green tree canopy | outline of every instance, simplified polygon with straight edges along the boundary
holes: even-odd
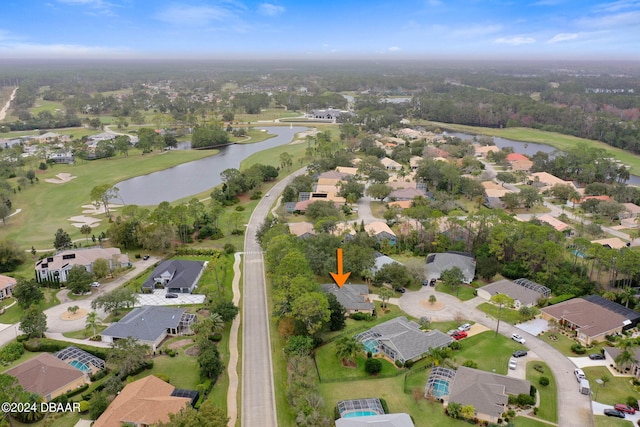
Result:
[[[20,329],[31,338],[42,338],[47,329],[47,318],[43,311],[41,311],[36,305],[31,305],[23,314],[20,320]]]

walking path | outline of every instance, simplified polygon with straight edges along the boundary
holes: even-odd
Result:
[[[228,366],[229,386],[227,396],[227,415],[229,418],[228,427],[235,427],[237,422],[238,408],[237,404],[238,382],[237,366],[238,360],[238,335],[241,317],[237,315],[232,324],[230,332],[229,343],[230,356]],[[240,267],[241,257],[241,253],[236,253],[233,267],[234,275],[232,284],[233,296],[233,304],[239,307],[241,295],[239,286],[241,274]]]
[[[7,112],[10,107],[11,102],[14,100],[18,89],[18,87],[16,87],[13,91],[11,95],[9,100],[1,110],[0,108],[0,121],[4,120],[6,116]]]

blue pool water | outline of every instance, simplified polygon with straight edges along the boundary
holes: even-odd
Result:
[[[377,354],[378,352],[378,344],[376,340],[368,340],[364,342],[365,351],[367,352],[371,352],[373,354]]]
[[[431,395],[437,398],[448,395],[449,393],[449,384],[447,381],[441,380],[435,380],[432,386]]]
[[[363,411],[356,411],[347,413],[342,415],[341,418],[348,418],[366,416],[373,416],[378,415],[378,413],[374,411],[365,410]]]
[[[83,372],[89,372],[90,370],[90,368],[88,366],[77,360],[73,360],[69,365]]]

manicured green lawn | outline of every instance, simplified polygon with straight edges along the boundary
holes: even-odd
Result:
[[[480,304],[477,308],[495,319],[499,319],[502,321],[512,324],[515,324],[527,320],[527,318],[521,315],[517,310],[509,309],[504,307],[500,308],[500,307],[489,302]]]
[[[628,420],[621,419],[610,417],[603,415],[595,415],[594,418],[595,423],[595,427],[629,427],[634,426],[632,422]]]
[[[462,301],[466,301],[471,299],[476,296],[475,292],[476,290],[472,287],[467,285],[461,284],[455,287],[450,287],[442,283],[438,283],[436,286],[436,291],[445,293],[451,295],[455,296]]]
[[[335,342],[323,345],[315,350],[315,357],[321,380],[320,382],[350,379],[368,379],[375,378],[364,371],[366,359],[366,355],[363,353],[358,354],[356,358],[357,368],[348,367],[344,367],[336,355]],[[403,371],[384,358],[378,358],[382,363],[382,371],[377,375],[381,377],[400,375]]]
[[[14,304],[13,306],[7,309],[4,314],[0,315],[0,323],[11,324],[18,323],[24,312],[24,310],[18,304]],[[57,289],[42,288],[45,298],[38,306],[43,311],[56,305],[60,304],[59,300],[57,299],[56,294],[59,290]],[[7,306],[14,300],[11,298],[2,301],[3,306]]]
[[[515,424],[514,422],[515,427],[551,427],[554,425],[540,421],[529,418],[527,417],[519,416],[515,418]]]
[[[404,376],[388,378],[345,382],[326,383],[322,384],[318,387],[326,405],[325,414],[333,419],[334,409],[338,401],[351,399],[375,397],[385,399],[391,413],[407,413],[411,415],[416,427],[459,427],[470,425],[462,420],[455,420],[445,415],[442,405],[436,402],[430,402],[421,397],[421,392],[414,397],[411,393],[403,393]],[[296,424],[278,424],[282,427],[292,427]]]
[[[450,330],[456,329],[460,326],[461,322],[455,321],[456,320],[452,321],[434,322],[433,321],[430,325],[431,329],[436,329],[440,331],[445,333],[449,331]]]
[[[579,355],[575,353],[571,350],[571,346],[577,343],[576,341],[560,333],[555,334],[556,339],[550,339],[548,330],[547,332],[543,333],[541,337],[544,341],[551,345],[566,356],[569,357],[575,357],[586,356],[591,353],[599,353],[602,348],[608,344],[603,342],[592,347],[588,349],[584,355]]]
[[[176,387],[186,389],[195,390],[197,385],[202,382],[200,378],[197,361],[197,357],[184,355],[184,349],[178,349],[178,356],[172,357],[167,355],[163,355],[153,358],[154,365],[151,370],[146,370],[134,377],[130,377],[132,381],[142,378],[152,374],[163,374],[169,376],[169,382]]]
[[[332,340],[339,336],[345,335],[352,336],[371,328],[374,326],[400,316],[405,316],[410,319],[398,306],[391,304],[387,304],[387,308],[388,312],[384,312],[381,308],[381,301],[375,301],[377,317],[374,318],[370,321],[357,321],[350,318],[346,318],[346,324],[345,328],[339,331],[329,332],[324,333],[322,337],[325,342]],[[373,291],[375,293],[375,287]]]
[[[374,217],[382,219],[384,213],[387,209],[384,203],[380,201],[371,201],[370,205],[372,213]]]
[[[4,364],[0,364],[0,372],[3,372],[28,360],[37,356],[42,353],[38,352],[34,352],[26,351],[25,349],[25,351],[19,359],[13,362],[9,363],[5,365]]]
[[[558,418],[557,403],[557,385],[555,379],[551,370],[546,363],[538,361],[527,362],[526,377],[536,388],[540,394],[540,403],[537,416],[545,420],[556,423]],[[543,386],[539,384],[539,378],[544,376],[550,380],[549,385]],[[534,369],[535,364],[542,366],[544,372],[541,373]]]
[[[76,331],[63,333],[63,336],[74,339],[84,339],[88,338],[93,335],[93,330],[91,329],[83,329]],[[108,327],[104,325],[100,325],[96,327],[96,333],[99,334],[105,329]]]
[[[262,110],[259,114],[249,114],[239,113],[234,115],[234,122],[243,123],[250,122],[254,123],[258,121],[269,120],[274,120],[280,118],[294,117],[301,116],[302,113],[294,111],[289,111],[282,109],[277,109],[274,108]],[[261,125],[273,125],[268,123],[264,123]]]
[[[460,340],[461,350],[455,351],[454,354],[455,362],[461,366],[467,360],[471,360],[477,363],[479,369],[491,372],[495,370],[495,372],[503,375],[507,373],[508,367],[508,361],[514,351],[518,349],[525,349],[523,346],[508,338],[500,334],[496,336],[494,331],[488,331]]]
[[[614,405],[617,403],[626,403],[628,397],[640,398],[640,394],[634,390],[630,381],[632,377],[614,377],[607,368],[601,366],[599,367],[592,367],[582,368],[586,376],[590,383],[591,388],[594,395],[594,400],[604,404]],[[608,376],[610,381],[601,387],[595,380],[600,378],[604,375]]]

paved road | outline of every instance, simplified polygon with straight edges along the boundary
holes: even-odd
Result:
[[[526,339],[526,346],[549,365],[556,380],[558,391],[558,425],[564,427],[588,427],[594,425],[590,397],[578,393],[578,385],[572,370],[576,367],[567,357],[545,342],[509,324],[501,322],[499,328],[499,332],[504,335],[510,337],[512,333],[518,333]],[[409,291],[402,296],[399,301],[400,308],[407,313],[415,317],[428,316],[434,321],[453,320],[472,320],[495,330],[496,326],[496,321],[474,307],[483,300],[478,297],[463,303],[453,296],[437,292],[437,300],[445,304],[445,308],[439,311],[431,311],[425,308],[428,304],[423,304],[435,290],[430,287],[424,287],[416,292]]]
[[[274,199],[278,197],[294,176],[304,173],[307,169],[300,169],[274,186],[269,192],[270,196],[262,199],[258,204],[253,212],[246,230],[244,247],[245,253],[244,265],[243,314],[242,380],[242,397],[241,426],[246,427],[277,427],[277,421],[275,401],[269,325],[263,255],[261,248],[255,237],[259,228],[264,221],[270,209]]]

